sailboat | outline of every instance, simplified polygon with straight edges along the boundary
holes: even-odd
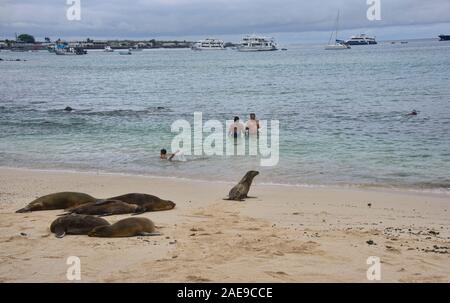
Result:
[[[350,49],[351,47],[343,42],[344,41],[340,40],[337,39],[338,35],[339,19],[340,15],[340,11],[338,9],[338,13],[336,21],[336,28],[335,32],[332,32],[327,46],[326,45],[325,50],[337,50]]]

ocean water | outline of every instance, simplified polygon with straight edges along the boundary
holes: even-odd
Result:
[[[246,170],[257,168],[261,173],[256,180],[266,183],[321,185],[358,185],[442,189],[450,189],[450,43],[433,41],[412,41],[408,44],[380,44],[375,46],[355,47],[348,51],[324,51],[322,45],[290,45],[287,51],[260,53],[242,53],[234,51],[196,52],[189,50],[148,50],[121,57],[118,53],[90,52],[85,56],[58,56],[46,52],[24,53],[0,52],[0,59],[26,59],[25,63],[0,61],[0,166],[113,172],[227,181],[240,179]],[[261,167],[259,156],[220,157],[216,156],[187,156],[187,162],[159,161],[159,150],[164,147],[168,149],[175,134],[170,129],[172,123],[179,118],[193,122],[193,112],[202,112],[204,121],[214,119],[224,122],[237,114],[244,121],[250,112],[255,112],[260,120],[280,120],[279,164],[273,167]],[[412,108],[420,112],[415,118],[405,116]],[[64,112],[66,105],[75,109],[71,112]]]

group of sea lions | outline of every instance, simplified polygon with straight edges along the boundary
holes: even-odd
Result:
[[[97,237],[117,237],[146,236],[160,235],[155,230],[155,226],[153,222],[146,218],[129,218],[121,220],[111,225],[111,224],[100,216],[105,216],[123,214],[131,214],[135,215],[147,212],[167,210],[173,209],[176,204],[169,200],[164,200],[158,197],[148,194],[132,193],[106,199],[97,199],[85,193],[71,192],[60,192],[43,196],[33,201],[23,208],[16,211],[18,213],[22,213],[36,211],[62,209],[66,211],[60,217],[53,221],[50,227],[50,231],[60,238],[67,234],[86,235]]]
[[[46,210],[56,210],[61,209],[65,211],[60,217],[53,221],[50,227],[50,231],[60,238],[67,234],[80,235],[86,235],[94,237],[119,237],[148,236],[161,235],[156,232],[154,223],[150,220],[146,218],[134,217],[124,219],[112,224],[100,217],[109,215],[130,214],[135,215],[147,212],[160,211],[173,209],[177,204],[169,200],[165,200],[152,195],[139,193],[131,193],[115,197],[104,199],[98,199],[84,193],[72,192],[60,192],[43,196],[31,202],[27,206],[16,211],[16,213],[21,213]],[[238,184],[231,189],[228,196],[225,200],[242,201],[247,198],[251,198],[248,195],[253,179],[260,173],[256,171],[248,171]]]

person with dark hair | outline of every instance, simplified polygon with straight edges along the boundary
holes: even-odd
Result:
[[[250,115],[250,119],[251,120],[247,121],[245,129],[246,134],[251,135],[258,135],[259,129],[260,129],[259,120],[256,119],[256,117],[255,113],[251,113]]]
[[[243,124],[239,121],[239,117],[235,115],[234,119],[234,123],[230,125],[229,131],[229,135],[234,137],[236,139],[241,136],[244,129],[244,128]]]

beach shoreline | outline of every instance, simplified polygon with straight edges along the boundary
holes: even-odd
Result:
[[[382,188],[367,189],[324,186],[309,187],[259,184],[257,177],[249,195],[258,197],[244,202],[223,201],[233,183],[126,174],[11,168],[2,167],[0,171],[0,240],[3,244],[0,254],[0,282],[66,282],[67,256],[78,256],[81,261],[81,282],[367,282],[367,257],[376,256],[381,260],[381,282],[450,282],[450,265],[447,258],[450,253],[450,199],[446,193],[434,193]],[[147,213],[140,216],[152,219],[164,235],[160,237],[141,237],[121,239],[101,239],[84,236],[68,236],[59,240],[49,233],[49,225],[61,211],[47,211],[19,214],[13,212],[39,196],[58,191],[79,191],[101,198],[132,192],[153,194],[177,202],[176,208],[170,211]],[[106,217],[112,223],[128,215]]]

